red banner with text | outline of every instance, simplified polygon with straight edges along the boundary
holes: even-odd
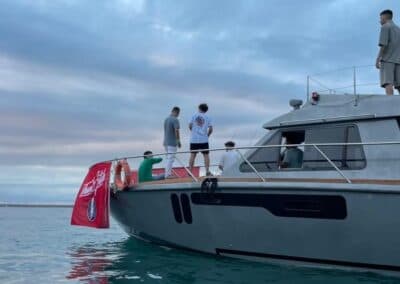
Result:
[[[83,182],[76,198],[71,218],[71,225],[76,225],[100,228],[109,228],[109,200],[110,196],[109,189],[109,185],[111,162],[104,162],[93,165],[90,169]]]

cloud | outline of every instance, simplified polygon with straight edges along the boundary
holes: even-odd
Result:
[[[366,6],[355,0],[303,1],[198,1],[128,0],[98,1],[94,10],[92,3],[81,1],[2,1],[0,15],[0,166],[9,169],[0,173],[0,183],[21,182],[13,173],[23,168],[29,177],[26,182],[41,183],[57,171],[57,181],[76,183],[82,178],[88,165],[97,161],[127,155],[136,155],[149,148],[155,151],[162,151],[162,123],[173,105],[182,107],[181,118],[183,147],[188,148],[189,132],[186,124],[200,102],[208,102],[216,130],[211,139],[212,146],[219,147],[228,139],[235,139],[240,146],[252,143],[266,132],[260,126],[273,117],[289,110],[288,102],[290,98],[305,99],[307,75],[348,66],[373,64],[377,51],[378,17],[380,10],[390,8],[397,11],[397,1],[370,1]],[[348,68],[345,72],[322,74],[312,77],[328,87],[350,86],[343,92],[351,92],[352,70]],[[378,76],[376,70],[368,66],[360,69],[357,75],[358,82],[372,84],[359,89],[364,92],[383,92],[376,85]],[[312,89],[322,89],[321,85],[313,80]]]

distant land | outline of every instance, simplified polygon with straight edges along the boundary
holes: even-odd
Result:
[[[58,207],[69,208],[74,206],[71,204],[49,204],[31,203],[0,203],[0,207],[41,207],[45,208],[54,207]]]
[[[69,205],[73,204],[77,193],[78,186],[71,184],[18,184],[2,183],[0,182],[0,206],[4,207],[4,204],[21,206],[21,204],[26,205],[51,205],[52,208],[54,204],[59,205]]]

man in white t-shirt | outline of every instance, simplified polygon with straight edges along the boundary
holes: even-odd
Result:
[[[233,141],[229,141],[224,144],[226,148],[226,151],[221,158],[219,165],[219,169],[222,171],[224,171],[229,168],[235,165],[237,162],[239,158],[239,154],[234,150],[235,144]]]
[[[209,145],[208,140],[213,131],[212,123],[210,117],[205,113],[209,110],[207,104],[200,104],[198,108],[198,113],[194,114],[191,119],[189,123],[189,128],[191,132],[190,145],[190,150],[193,151],[190,156],[189,166],[191,170],[193,169],[196,156],[200,150],[204,157],[205,168],[207,176],[211,174],[209,170],[210,161],[209,154]]]

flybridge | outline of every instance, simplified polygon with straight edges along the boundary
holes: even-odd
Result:
[[[375,65],[362,65],[358,66],[354,66],[341,68],[318,73],[311,75],[307,75],[307,92],[306,96],[308,101],[314,92],[320,94],[343,94],[347,95],[351,94],[355,96],[359,94],[371,94],[371,89],[375,89],[380,87],[380,85],[377,81],[378,76],[376,70]]]
[[[377,77],[377,72],[373,65],[348,67],[307,76],[307,87],[306,102],[303,106],[302,100],[291,100],[289,105],[293,107],[293,110],[264,124],[263,127],[267,129],[273,129],[291,126],[308,125],[337,122],[356,121],[395,117],[399,116],[400,97],[396,96],[386,96],[377,94],[380,90],[379,83],[372,79]],[[372,89],[376,94],[371,94]]]
[[[400,96],[370,95],[320,95],[317,102],[310,100],[301,107],[274,119],[264,124],[263,127],[267,129],[274,129],[289,126],[328,123],[334,122],[357,121],[372,119],[388,118],[400,116]]]

